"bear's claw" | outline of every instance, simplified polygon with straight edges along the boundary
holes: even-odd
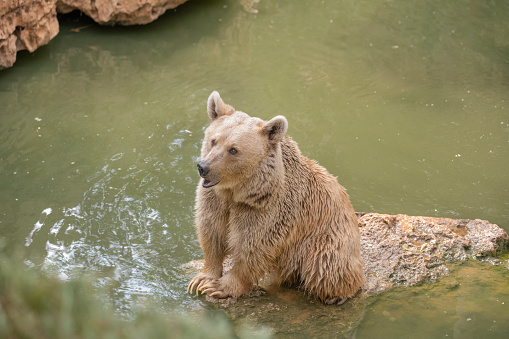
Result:
[[[217,281],[207,281],[201,288],[201,293],[204,294],[208,294],[209,296],[214,297],[222,298],[227,296],[225,292],[221,290],[220,290],[218,285],[219,285]]]
[[[219,291],[214,288],[209,288],[201,292],[204,294],[208,294],[210,297],[214,297],[219,299],[223,299],[228,297],[231,296],[222,291]]]
[[[194,279],[189,283],[189,284],[187,288],[187,293],[188,293],[192,294],[194,289],[198,283],[198,281]],[[198,290],[197,291],[198,293]]]
[[[197,289],[197,293],[198,295],[198,291],[202,291],[203,287],[208,283],[208,281],[204,279],[204,280],[201,281],[196,288]]]
[[[341,298],[342,297],[328,297],[324,302],[325,304],[330,305],[334,304],[339,305],[341,305],[346,302],[349,298],[345,297]]]
[[[224,293],[220,291],[217,291],[210,294],[211,297],[216,297],[222,299],[220,298],[224,298]]]
[[[198,275],[193,278],[189,284],[187,289],[187,293],[193,294],[193,291],[196,287],[196,295],[198,295],[205,285],[210,282],[210,278],[208,278],[205,274],[201,273],[198,274]]]

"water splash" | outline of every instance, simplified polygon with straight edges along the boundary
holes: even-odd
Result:
[[[41,264],[42,269],[51,271],[65,280],[92,274],[96,285],[111,290],[111,301],[120,313],[128,316],[133,305],[138,299],[147,297],[166,302],[176,302],[186,290],[175,285],[187,283],[179,268],[181,264],[190,260],[190,253],[196,256],[198,245],[188,237],[193,231],[193,204],[195,181],[188,177],[190,172],[194,173],[194,155],[197,141],[182,128],[173,127],[168,130],[173,137],[171,141],[154,139],[165,139],[164,134],[153,132],[152,141],[148,147],[136,147],[136,152],[119,152],[107,157],[106,163],[86,179],[87,188],[79,202],[71,207],[62,207],[52,214],[51,220],[46,218],[53,211],[46,208],[26,239],[27,248],[36,243],[44,245],[45,255]],[[45,224],[50,224],[46,232],[40,232]],[[189,156],[184,155],[186,148],[190,149]],[[164,154],[159,148],[165,149]],[[34,235],[38,234],[35,242]]]
[[[33,241],[33,237],[35,233],[39,231],[44,225],[46,219],[48,215],[52,213],[52,209],[50,208],[45,208],[41,213],[41,215],[39,219],[34,225],[34,227],[28,236],[26,237],[25,242],[25,246],[29,246]]]

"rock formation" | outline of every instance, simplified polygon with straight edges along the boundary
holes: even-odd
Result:
[[[144,24],[154,21],[167,10],[174,8],[188,0],[8,0],[0,2],[0,69],[10,67],[15,63],[17,51],[26,50],[33,52],[39,47],[46,44],[59,33],[59,28],[57,17],[57,12],[66,14],[74,10],[80,10],[99,24],[118,24],[125,25]]]
[[[0,2],[0,69],[12,66],[16,59],[16,53],[20,50],[27,50],[31,52],[35,51],[39,46],[47,44],[50,40],[56,36],[59,31],[59,27],[57,19],[56,6],[57,0],[9,0]]]
[[[441,276],[448,274],[447,262],[464,261],[470,258],[479,259],[491,259],[509,247],[509,238],[506,232],[498,226],[483,220],[457,220],[445,218],[419,217],[404,215],[390,215],[371,213],[357,213],[361,235],[361,251],[364,262],[366,281],[363,290],[370,292],[379,292],[387,290],[396,285],[415,285],[430,281],[435,281]]]
[[[96,22],[100,24],[118,24],[125,25],[146,24],[155,20],[167,10],[177,7],[188,0],[94,0],[57,0],[57,12],[65,14],[78,9],[91,18]]]

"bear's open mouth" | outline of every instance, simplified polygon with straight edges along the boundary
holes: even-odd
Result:
[[[209,188],[214,186],[219,183],[219,181],[217,182],[212,182],[206,179],[203,179],[202,187],[203,186],[205,188]]]

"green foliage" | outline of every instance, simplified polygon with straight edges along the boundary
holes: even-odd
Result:
[[[56,278],[46,277],[34,269],[30,269],[16,256],[10,256],[0,253],[0,338],[127,338],[237,338],[231,325],[226,318],[218,316],[198,319],[183,318],[183,316],[170,318],[153,310],[138,312],[134,320],[130,321],[121,320],[113,311],[95,298],[90,286],[87,282],[80,280],[63,282]],[[254,337],[254,332],[241,331],[241,337]],[[258,337],[267,337],[268,333],[262,331]]]

